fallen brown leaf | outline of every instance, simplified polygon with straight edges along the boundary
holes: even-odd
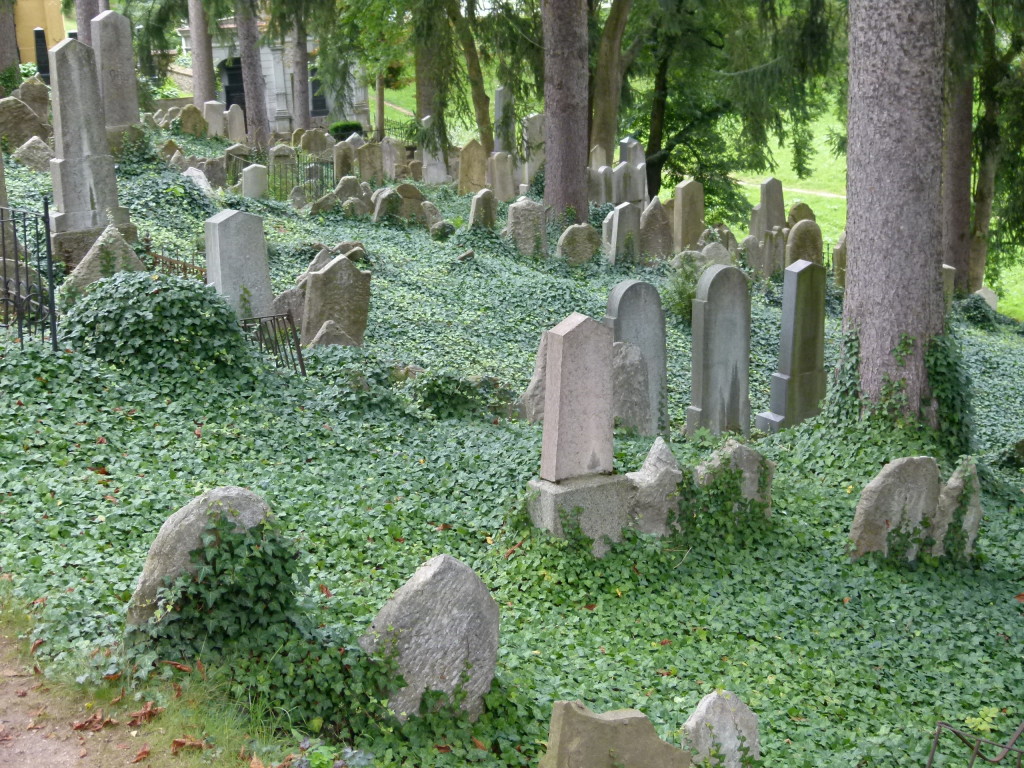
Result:
[[[434,745],[438,752],[443,753],[450,753],[452,749],[450,745]]]
[[[114,705],[120,702],[124,697],[125,693],[125,689],[123,686],[122,688],[118,696],[117,696],[110,701],[111,705]]]
[[[139,763],[143,761],[149,757],[150,753],[150,748],[148,744],[144,744],[142,748],[138,752],[134,758],[130,762],[130,764],[134,764]]]
[[[210,748],[210,745],[204,740],[200,740],[186,735],[185,737],[177,738],[172,741],[171,751],[172,755],[177,755],[180,751],[188,749],[195,750],[201,750]]]
[[[481,741],[474,737],[472,739],[473,744],[476,748],[484,751],[488,751],[489,747]]]
[[[153,707],[153,701],[147,701],[142,709],[138,711],[129,714],[130,718],[128,725],[131,727],[136,727],[144,724],[148,722],[164,711],[164,707]]]
[[[192,667],[182,663],[173,661],[164,660],[159,663],[171,666],[176,669],[183,672],[188,673],[192,672]]]
[[[41,638],[34,641],[31,646],[30,653],[32,656],[36,651],[45,641]],[[40,599],[45,603],[45,598]],[[38,600],[34,602],[40,602]]]
[[[249,768],[266,768],[262,762],[258,757],[254,755],[251,760],[249,764]]]

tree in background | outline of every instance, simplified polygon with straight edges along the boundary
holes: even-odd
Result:
[[[98,0],[75,0],[75,4],[77,31],[78,39],[87,45],[91,45],[91,19],[98,15],[99,11]]]
[[[235,21],[245,98],[247,131],[250,145],[264,149],[269,147],[271,132],[267,113],[265,85],[260,58],[260,37],[258,16],[259,12],[256,0],[235,0]]]
[[[14,11],[14,0],[0,0],[0,75],[18,67],[20,62],[19,51],[17,44]]]
[[[213,63],[212,42],[208,18],[202,0],[188,0],[188,17],[192,52],[193,103],[200,108],[204,102],[216,99],[215,78]]]
[[[931,340],[943,332],[945,312],[941,276],[942,228],[940,217],[945,20],[943,0],[858,0],[849,6],[847,239],[848,257],[843,321],[845,332],[856,334],[859,344],[859,376],[861,396],[875,402],[897,391],[905,397],[905,410],[937,426],[937,415],[924,357]]]

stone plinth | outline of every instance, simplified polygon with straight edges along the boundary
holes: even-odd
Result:
[[[571,523],[578,524],[581,533],[592,541],[592,554],[600,559],[607,552],[611,543],[622,541],[622,529],[630,526],[629,502],[634,486],[625,475],[593,475],[569,479],[556,483],[539,478],[529,480],[528,511],[533,524],[557,537],[565,537],[563,517],[578,515]]]

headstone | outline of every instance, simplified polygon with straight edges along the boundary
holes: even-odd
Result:
[[[693,338],[692,347],[691,381],[692,403],[687,410],[685,433],[692,436],[699,428],[706,428],[714,434],[729,431],[748,434],[750,418],[749,391],[750,303],[747,277],[738,267],[713,264],[703,272],[697,284],[691,320]]]
[[[612,469],[612,430],[613,422],[611,368],[611,347],[614,335],[610,328],[582,314],[574,313],[547,332],[547,373],[540,478],[554,483],[579,476],[611,473]]]
[[[460,153],[459,176],[459,194],[473,194],[484,188],[486,183],[487,154],[482,144],[478,140],[473,139],[463,147]]]
[[[627,136],[619,141],[619,161],[634,166],[647,162],[646,161],[645,153],[641,143],[635,138],[631,136]]]
[[[328,136],[321,130],[306,130],[300,138],[299,146],[303,151],[311,155],[318,156],[328,149]]]
[[[84,294],[88,286],[97,281],[123,271],[145,271],[146,267],[127,243],[115,226],[109,225],[103,232],[83,258],[62,284],[60,288],[60,301],[61,311],[65,311]]]
[[[945,485],[941,488],[936,511],[930,522],[927,536],[934,540],[931,553],[935,557],[940,557],[946,554],[946,542],[950,532],[950,526],[959,525],[959,530],[952,533],[961,539],[962,549],[956,554],[965,558],[972,554],[983,514],[981,503],[981,488],[974,458],[966,457],[958,465]]]
[[[9,146],[17,147],[22,145],[33,136],[37,136],[45,140],[49,137],[50,131],[46,125],[27,104],[14,97],[0,98],[0,138],[6,138]]]
[[[289,202],[293,209],[300,210],[304,208],[309,202],[305,187],[301,184],[293,187],[289,194]]]
[[[613,167],[611,172],[612,186],[612,195],[609,201],[617,205],[625,202],[629,202],[627,193],[628,181],[628,176],[630,169],[628,165],[624,163],[620,163]]]
[[[756,236],[749,235],[740,243],[739,250],[745,256],[747,267],[753,272],[761,276],[767,276],[768,267],[765,263],[764,255],[764,251]]]
[[[354,132],[347,137],[344,141],[351,146],[354,150],[366,143],[366,142],[360,133]]]
[[[845,288],[846,267],[847,261],[846,234],[845,229],[841,234],[835,246],[832,251],[832,256],[833,270],[836,284],[840,287]]]
[[[241,106],[237,104],[232,104],[226,111],[225,116],[227,139],[233,143],[247,143],[247,138],[245,116]]]
[[[399,166],[404,165],[405,159],[405,147],[390,137],[385,137],[380,143],[383,173],[385,178],[390,179],[396,179],[400,177]],[[336,175],[335,178],[341,178]]]
[[[290,142],[292,146],[297,148],[301,146],[301,140],[307,129],[303,128],[297,128],[292,131],[291,138]]]
[[[115,224],[130,241],[137,235],[130,223],[127,209],[119,206],[113,159],[109,152],[93,49],[77,40],[66,39],[51,49],[50,58],[56,159],[51,161],[54,202],[51,217],[54,253],[73,269],[109,223]]]
[[[337,143],[333,148],[333,152],[334,174],[336,179],[341,179],[347,176],[353,175],[355,166],[355,148],[348,142],[343,141]]]
[[[770,276],[782,271],[786,268],[785,259],[786,235],[778,227],[764,233],[761,248],[762,258],[765,270],[765,276]]]
[[[719,757],[715,760],[706,764],[728,768],[741,768],[751,760],[760,760],[759,718],[738,696],[728,691],[715,691],[702,698],[697,707],[683,727],[688,742],[692,746],[695,762],[701,764],[711,759],[713,754]]]
[[[346,335],[355,341],[356,345],[362,345],[368,318],[370,299],[370,272],[361,270],[345,255],[335,257],[324,269],[309,274],[305,283],[306,293],[301,334],[303,343],[309,343],[327,321],[333,320]]]
[[[626,200],[641,206],[646,205],[648,201],[647,186],[647,172],[645,162],[638,165],[628,165],[626,173],[626,183],[625,196]]]
[[[605,322],[612,329],[614,342],[626,342],[639,348],[646,371],[647,391],[641,394],[645,405],[643,417],[634,423],[624,424],[642,435],[656,435],[668,429],[667,399],[667,364],[665,318],[659,294],[652,284],[636,280],[626,280],[617,284],[610,293],[607,305]]]
[[[211,186],[215,188],[222,188],[227,186],[227,164],[225,156],[221,156],[207,159],[202,169]]]
[[[356,154],[359,171],[359,179],[373,184],[378,184],[384,181],[383,157],[380,144],[375,142],[369,142],[356,149]]]
[[[341,177],[337,177],[339,180],[333,191],[338,199],[343,201],[352,198],[362,198],[362,193],[359,181],[357,177],[350,175]]]
[[[206,137],[209,130],[208,125],[199,108],[192,104],[189,104],[182,108],[179,118],[181,132],[190,135],[201,138]]]
[[[391,188],[384,188],[383,192],[376,197],[372,219],[373,223],[380,223],[390,217],[401,218],[404,198],[395,190]]]
[[[952,305],[955,293],[955,284],[956,268],[947,264],[942,264],[943,293],[947,313]]]
[[[619,203],[609,214],[610,224],[604,244],[605,257],[609,264],[614,264],[618,262],[630,262],[634,263],[638,261],[640,242],[640,207],[633,203]]]
[[[782,228],[786,226],[786,212],[782,184],[780,180],[770,177],[760,185],[760,200],[762,220],[765,231],[769,231],[776,227]],[[757,232],[751,231],[751,234],[761,235]]]
[[[422,160],[414,159],[409,162],[409,176],[415,181],[423,181],[422,164]]]
[[[533,113],[524,120],[523,135],[525,147],[526,167],[523,180],[526,185],[531,184],[538,171],[544,166],[546,158],[545,143],[545,117],[543,113]]]
[[[259,164],[250,164],[242,170],[241,176],[242,188],[242,195],[249,198],[258,199],[265,197],[268,191],[269,182],[268,177],[268,170],[266,166]]]
[[[852,541],[851,559],[855,560],[868,552],[878,551],[887,557],[894,542],[889,537],[897,536],[901,541],[898,553],[910,561],[916,560],[919,547],[917,540],[922,535],[922,523],[931,518],[938,506],[940,482],[938,466],[933,457],[922,456],[901,458],[888,463],[864,488],[859,498],[849,536]]]
[[[613,410],[616,425],[636,430],[638,425],[646,423],[650,419],[648,397],[648,372],[640,349],[633,344],[621,341],[615,341],[612,346],[612,376]]]
[[[207,123],[210,136],[221,137],[227,137],[226,106],[223,102],[212,100],[204,102],[202,110],[203,116]]]
[[[240,319],[271,315],[274,296],[271,287],[262,217],[247,213],[226,209],[205,221],[206,265],[207,282],[223,295]]]
[[[497,201],[510,202],[515,199],[515,188],[513,179],[512,158],[507,152],[494,152],[488,159],[488,175],[491,181],[492,191]]]
[[[547,211],[543,204],[529,199],[524,196],[508,207],[507,223],[504,234],[511,239],[518,252],[523,255],[542,258],[547,256]]]
[[[813,219],[801,219],[792,226],[787,238],[785,257],[785,266],[789,266],[793,263],[801,259],[823,266],[823,242],[821,229]]]
[[[750,219],[749,234],[760,242],[763,238],[766,228],[764,220],[763,208],[760,202],[752,206]]]
[[[658,436],[640,470],[625,474],[634,488],[629,504],[630,513],[633,519],[633,527],[644,533],[660,536],[668,535],[675,521],[679,507],[678,486],[682,479],[682,473],[677,460],[664,439]]]
[[[443,216],[435,204],[424,199],[420,204],[420,217],[423,221],[426,228],[429,230],[436,224],[443,220]]]
[[[601,234],[589,224],[575,224],[569,226],[564,230],[557,243],[556,256],[571,266],[577,266],[588,262],[600,252],[602,244]]]
[[[498,86],[495,92],[494,101],[494,151],[509,153],[515,148],[516,142],[512,92],[504,86]]]
[[[596,714],[579,701],[557,701],[553,704],[546,753],[539,763],[539,768],[687,768],[692,765],[690,754],[660,739],[648,718],[639,710],[625,709]]]
[[[208,197],[212,196],[213,192],[212,186],[203,171],[195,167],[188,167],[182,173],[183,176],[189,179]]]
[[[782,428],[795,425],[818,414],[825,394],[824,341],[825,269],[819,265],[801,259],[786,269],[783,287],[782,325],[778,369],[771,378],[770,410],[757,415],[756,423],[758,428],[766,432],[775,432]]]
[[[442,184],[449,180],[447,169],[443,155],[431,148],[423,147],[422,172],[424,183],[433,184]],[[430,131],[433,121],[432,116],[426,116],[420,121],[425,132]]]
[[[703,261],[706,265],[717,264],[733,265],[734,261],[732,255],[726,247],[720,243],[716,242],[710,242],[704,246],[701,252]]]
[[[997,311],[999,298],[997,293],[994,290],[987,286],[984,286],[973,293],[980,296],[992,310]]]
[[[37,136],[33,136],[22,145],[16,149],[12,156],[18,163],[39,173],[50,172],[50,162],[54,156],[48,144]]]
[[[394,654],[406,686],[388,693],[388,706],[401,721],[418,714],[423,694],[428,690],[444,692],[450,698],[458,691],[461,699],[449,698],[452,703],[457,700],[471,721],[477,719],[484,709],[484,696],[489,692],[495,671],[499,641],[499,609],[489,590],[472,569],[451,556],[443,554],[429,560],[393,595],[376,616],[360,644],[367,653]]]
[[[792,229],[797,222],[805,220],[816,221],[816,217],[810,206],[803,202],[796,202],[790,208],[787,217],[786,226]]]
[[[654,197],[642,212],[640,220],[640,251],[646,256],[656,259],[660,259],[673,255],[673,234],[671,221],[658,198]]]
[[[688,179],[675,187],[675,199],[673,213],[674,250],[677,252],[696,249],[700,237],[704,229],[704,192],[702,183]]]
[[[470,228],[477,228],[492,229],[496,226],[497,212],[497,205],[493,194],[490,189],[481,189],[472,197],[470,210],[469,223]]]
[[[38,74],[24,81],[11,95],[24,103],[34,112],[41,122],[48,123],[50,118],[50,89]]]
[[[362,346],[353,339],[341,328],[340,324],[333,320],[329,320],[324,322],[320,329],[308,344],[307,347],[338,346]]]
[[[99,75],[99,85],[107,129],[119,130],[140,123],[137,83],[133,53],[131,21],[125,16],[110,10],[105,10],[91,20],[92,45],[95,52],[96,69]]]
[[[235,524],[235,530],[239,532],[247,530],[265,521],[271,512],[265,501],[253,492],[240,487],[226,486],[213,489],[195,498],[172,515],[164,522],[150,548],[137,586],[129,603],[126,621],[128,625],[137,627],[146,623],[155,614],[158,593],[166,584],[187,573],[195,573],[198,567],[191,559],[191,552],[201,547],[206,529],[215,515],[222,515]]]
[[[771,515],[771,489],[776,463],[764,458],[758,451],[731,438],[704,462],[694,468],[694,481],[697,486],[704,487],[710,486],[724,478],[733,479],[739,484],[735,490],[740,500],[762,505],[766,517]],[[737,512],[740,501],[734,504],[733,512]]]
[[[329,212],[339,206],[339,201],[332,191],[323,195],[312,203],[310,210],[310,215],[317,215]]]

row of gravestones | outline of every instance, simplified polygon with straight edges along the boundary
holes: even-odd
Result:
[[[246,129],[244,110],[236,103],[229,107],[221,101],[206,101],[201,108],[191,104],[180,107],[172,107],[152,113],[142,113],[142,122],[148,126],[169,129],[176,125],[179,132],[200,138],[215,137],[225,138],[234,143],[246,143]]]
[[[386,652],[395,656],[403,685],[388,692],[388,706],[400,722],[418,714],[421,700],[427,691],[441,691],[449,702],[454,700],[472,721],[484,711],[484,697],[490,690],[496,669],[499,646],[499,607],[485,584],[470,567],[444,553],[428,560],[385,603],[358,642],[367,653]],[[578,702],[554,702],[546,754],[539,765],[550,768],[584,765],[593,768],[610,768],[614,765],[677,766],[681,768],[716,754],[724,767],[739,768],[745,756],[760,758],[759,718],[739,698],[728,692],[714,692],[704,697],[684,726],[689,752],[659,740],[646,716],[635,710],[623,710],[597,715]],[[197,569],[190,554],[202,545],[202,535],[214,516],[224,516],[243,531],[265,522],[272,512],[264,500],[245,488],[226,486],[213,489],[193,499],[164,522],[151,545],[126,615],[128,631],[154,620],[161,586]]]

